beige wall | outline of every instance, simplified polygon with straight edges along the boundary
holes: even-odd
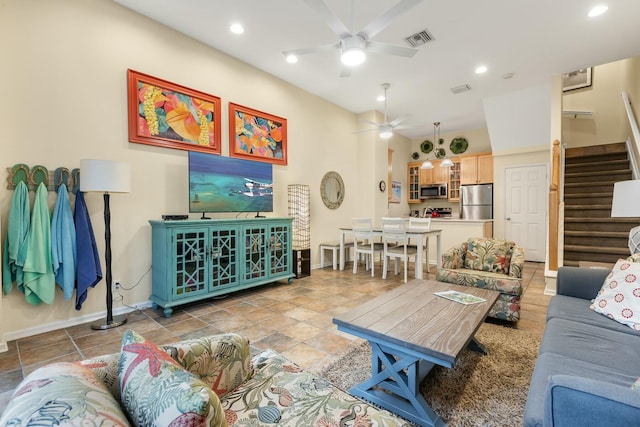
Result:
[[[128,143],[126,71],[129,68],[222,97],[222,139],[223,155],[228,155],[227,103],[234,102],[288,118],[288,166],[274,166],[275,212],[269,216],[287,216],[287,185],[293,183],[309,184],[311,188],[312,264],[318,265],[317,245],[323,240],[336,240],[338,227],[349,223],[355,212],[370,213],[373,202],[362,203],[359,195],[386,178],[387,144],[376,142],[376,154],[357,162],[363,143],[352,133],[358,126],[355,115],[293,86],[158,24],[110,1],[55,0],[45,1],[6,0],[0,3],[0,51],[4,53],[0,66],[0,114],[3,118],[2,148],[4,168],[23,162],[31,166],[41,164],[52,170],[60,166],[77,168],[82,157],[127,160],[132,166],[132,191],[128,194],[116,194],[111,197],[112,224],[113,276],[127,286],[140,282],[134,290],[124,292],[126,305],[146,303],[151,292],[150,261],[151,249],[149,219],[159,219],[163,213],[187,213],[187,152]],[[81,311],[75,311],[73,301],[65,302],[59,290],[54,305],[30,306],[16,289],[4,298],[0,308],[0,338],[10,339],[104,316],[105,285],[102,281],[96,289],[92,289]],[[319,187],[322,176],[329,170],[340,172],[346,185],[345,203],[338,210],[329,210],[320,202]],[[100,194],[88,194],[86,198],[100,252],[104,253],[103,202]],[[0,186],[0,214],[4,230],[12,192]],[[56,194],[50,193],[49,201],[52,207]]]
[[[563,116],[562,125],[562,141],[567,148],[611,143],[624,141],[627,136],[628,122],[625,115],[623,103],[620,94],[629,81],[634,82],[637,88],[638,75],[636,71],[635,78],[626,78],[630,59],[628,59],[593,67],[592,83],[590,87],[565,92],[563,96],[563,111],[581,111],[592,112],[593,116],[586,116],[575,118]]]

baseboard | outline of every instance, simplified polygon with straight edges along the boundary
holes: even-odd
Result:
[[[544,294],[553,296],[556,295],[557,291],[556,283],[557,279],[557,271],[547,270],[545,272],[545,285]]]
[[[0,342],[0,352],[2,352],[2,343],[6,346],[6,342],[36,335],[56,330],[96,321],[106,317],[106,311],[96,313],[67,320],[49,323],[35,327],[23,329],[3,334],[6,341],[4,342]],[[113,314],[116,315],[126,314],[139,309],[141,310],[152,307],[153,303],[150,301],[146,301],[146,302],[135,304],[130,307],[120,307],[113,310]]]
[[[0,341],[0,353],[7,352],[8,350],[8,346],[6,341]]]

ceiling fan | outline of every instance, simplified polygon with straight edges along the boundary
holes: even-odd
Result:
[[[405,115],[398,118],[390,122],[388,121],[387,116],[387,91],[391,85],[388,83],[383,83],[382,86],[384,93],[385,102],[384,109],[384,122],[380,124],[376,122],[365,119],[359,119],[362,121],[370,124],[375,126],[375,128],[358,131],[354,132],[354,134],[359,133],[369,132],[377,130],[379,131],[379,137],[385,139],[389,139],[393,134],[393,129],[397,129],[408,128],[405,126],[399,126],[399,124],[407,119],[411,115]]]
[[[315,47],[292,50],[283,52],[288,62],[297,62],[297,57],[303,55],[336,50],[340,50],[342,63],[348,67],[359,65],[364,61],[367,52],[395,55],[395,56],[412,57],[418,49],[379,42],[371,39],[392,23],[397,18],[421,2],[423,0],[401,0],[390,9],[369,23],[360,31],[356,33],[353,29],[349,30],[339,18],[329,9],[324,0],[305,0],[306,3],[320,15],[331,29],[340,38],[340,42]],[[345,77],[350,75],[350,70],[344,67],[341,76]],[[351,18],[353,22],[353,0],[351,0]]]

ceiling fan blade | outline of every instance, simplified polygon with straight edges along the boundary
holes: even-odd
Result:
[[[377,128],[373,129],[370,129],[355,131],[351,133],[356,134],[370,132],[378,130]]]
[[[418,51],[418,49],[400,46],[368,40],[367,43],[367,51],[375,53],[388,54],[405,57],[411,57],[415,55]]]
[[[361,118],[359,118],[358,121],[367,123],[377,127],[381,126],[382,125],[378,123],[367,119]]]
[[[323,0],[305,0],[305,3],[320,15],[331,29],[335,33],[341,38],[351,35],[351,33],[348,29],[338,17],[331,11]]]
[[[351,75],[351,68],[346,66],[343,63],[341,67],[341,72],[340,77],[350,77]]]
[[[324,45],[308,48],[304,48],[292,50],[282,51],[285,56],[292,54],[298,56],[315,53],[329,52],[334,51],[340,47],[340,43],[335,43],[331,44]]]
[[[360,34],[364,35],[366,39],[371,39],[389,25],[397,18],[418,4],[422,2],[422,0],[401,0],[390,9],[375,19],[363,28]],[[306,0],[308,4],[309,0]]]
[[[390,126],[395,127],[410,117],[411,117],[411,114],[407,114],[399,117],[392,121],[387,124],[392,125]]]

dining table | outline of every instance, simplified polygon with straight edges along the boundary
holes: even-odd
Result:
[[[406,228],[407,236],[411,239],[415,239],[418,250],[415,264],[415,279],[423,279],[423,261],[424,247],[428,248],[430,237],[436,237],[436,269],[441,268],[441,234],[442,230],[438,229],[431,229],[427,230],[418,228]],[[339,261],[339,269],[344,271],[345,261],[345,242],[347,236],[353,234],[353,229],[350,227],[339,227],[340,238]],[[382,228],[373,228],[373,237],[382,236]],[[428,262],[428,256],[426,261]]]

